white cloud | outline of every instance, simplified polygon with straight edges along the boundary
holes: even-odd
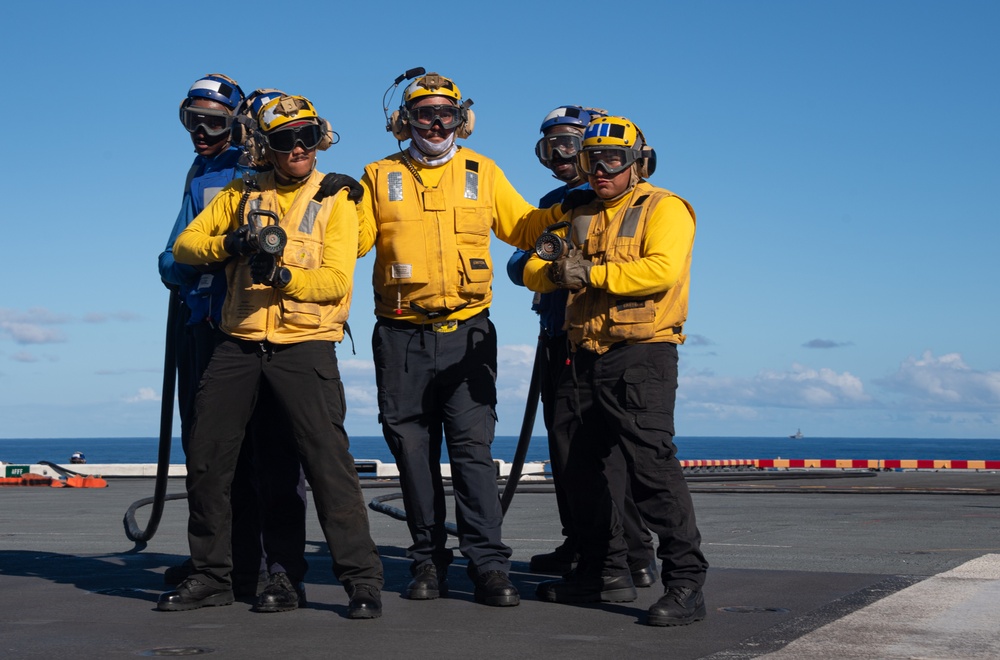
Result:
[[[796,408],[836,408],[862,406],[871,403],[871,398],[865,391],[861,379],[847,372],[839,373],[827,368],[813,369],[794,363],[790,370],[780,371],[764,370],[752,378],[718,377],[708,372],[697,372],[679,376],[678,398],[684,400],[686,405],[716,406],[733,414],[742,408],[767,407]]]
[[[38,307],[22,311],[6,308],[0,308],[0,324],[9,323],[25,323],[45,325],[62,324],[72,320],[68,315],[54,313],[45,308]]]
[[[976,371],[965,363],[959,353],[950,353],[935,357],[931,351],[927,351],[919,358],[909,357],[902,362],[896,372],[885,378],[874,381],[879,387],[903,397],[903,405],[935,410],[995,412],[1000,409],[1000,371]]]
[[[66,323],[70,320],[69,316],[54,313],[44,308],[34,308],[24,311],[7,308],[0,308],[0,335],[6,335],[16,343],[21,344],[45,344],[62,342],[66,340],[64,333],[59,330],[48,326]]]
[[[127,397],[124,399],[126,403],[141,403],[145,402],[160,401],[160,396],[151,388],[143,387],[138,390],[137,394]]]
[[[844,347],[853,345],[853,342],[841,342],[833,340],[821,339],[813,339],[801,345],[805,348],[824,349]]]
[[[58,343],[66,340],[64,333],[57,329],[44,327],[39,324],[4,321],[0,321],[0,332],[10,337],[17,344],[39,344]]]
[[[534,362],[536,347],[528,345],[515,345],[503,345],[498,347],[498,368],[503,369],[507,367],[516,368],[526,368],[529,374]]]
[[[10,359],[14,361],[26,363],[31,363],[36,362],[40,359],[35,354],[24,351],[20,351],[10,356]]]
[[[110,321],[117,321],[128,322],[142,319],[139,315],[133,312],[128,311],[108,312],[91,312],[86,314],[83,319],[86,323],[104,323]]]

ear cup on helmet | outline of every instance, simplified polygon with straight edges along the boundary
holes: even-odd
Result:
[[[644,147],[641,151],[639,172],[638,173],[640,177],[645,179],[650,177],[655,172],[656,166],[656,153],[654,149],[650,147]]]
[[[232,144],[238,146],[244,143],[247,137],[249,137],[248,132],[241,121],[242,117],[241,115],[236,115],[231,126],[230,136]]]
[[[330,148],[335,143],[334,136],[335,134],[329,121],[323,118],[318,117],[319,124],[323,132],[323,136],[316,148],[317,150],[324,151]]]
[[[473,131],[475,123],[475,114],[471,108],[466,108],[465,113],[466,117],[464,122],[456,129],[456,137],[464,139],[470,137]]]
[[[398,141],[402,142],[411,138],[411,133],[409,125],[403,118],[400,110],[395,110],[391,116],[387,128]]]

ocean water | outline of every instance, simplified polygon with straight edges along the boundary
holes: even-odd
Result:
[[[889,459],[1000,460],[1000,439],[830,438],[807,438],[800,439],[755,437],[679,437],[675,439],[680,459],[761,459],[784,458],[819,459]],[[78,451],[83,453],[89,463],[155,463],[158,455],[158,439],[149,437],[133,438],[76,438],[0,439],[0,462],[30,464],[44,460],[67,465],[71,455]],[[351,450],[355,458],[393,462],[391,454],[380,436],[356,436],[351,438]],[[494,458],[511,462],[514,456],[518,438],[510,436],[497,436],[493,446]],[[527,455],[527,461],[548,461],[547,443],[545,437],[533,437]],[[180,440],[176,437],[171,444],[171,463],[182,464],[184,460]]]

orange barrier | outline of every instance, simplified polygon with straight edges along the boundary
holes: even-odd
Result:
[[[66,487],[81,488],[104,488],[108,486],[107,482],[103,478],[88,475],[70,476],[64,480],[31,473],[27,473],[16,477],[0,477],[0,487],[5,486],[46,486],[58,488]]]
[[[681,460],[680,462],[682,467],[719,467],[742,466],[755,466],[757,461],[750,459],[700,459],[698,460]]]
[[[13,477],[4,477],[0,478],[0,486],[50,486],[54,480],[50,477],[40,475],[31,473],[24,473],[19,476]]]
[[[104,488],[108,486],[107,482],[102,478],[89,475],[82,475],[80,476],[71,476],[66,478],[65,482],[66,486],[80,488]]]
[[[885,470],[894,469],[927,469],[944,470],[951,469],[974,470],[1000,470],[1000,460],[922,460],[878,459],[755,459],[751,462],[760,469],[773,468],[824,468]]]

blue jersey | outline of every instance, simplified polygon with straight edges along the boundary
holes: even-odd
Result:
[[[203,273],[192,266],[176,263],[173,257],[172,248],[177,237],[209,203],[217,193],[234,179],[242,175],[244,170],[237,164],[243,150],[231,147],[214,158],[196,156],[187,176],[181,207],[164,251],[159,255],[159,273],[165,284],[178,287],[181,298],[190,311],[189,325],[206,321],[218,324],[226,291],[225,273],[222,268],[209,273]]]
[[[565,289],[559,289],[553,292],[536,295],[532,308],[539,316],[541,328],[549,337],[556,337],[565,334],[563,327],[565,316],[565,310],[569,292]],[[507,273],[512,282],[519,286],[524,286],[523,277],[524,267],[532,252],[521,250],[516,250],[509,260],[507,266]],[[582,190],[591,189],[588,182],[574,188],[564,185],[551,191],[542,197],[539,203],[539,208],[547,208],[561,202],[571,190]]]

